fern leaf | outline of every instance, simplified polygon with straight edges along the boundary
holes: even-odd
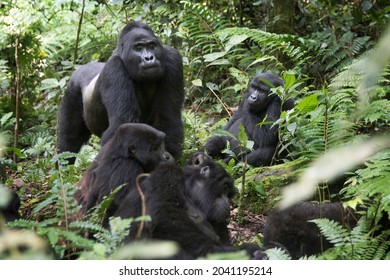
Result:
[[[336,247],[339,246],[343,246],[349,243],[350,241],[350,235],[347,229],[346,230],[343,226],[336,222],[325,218],[323,218],[319,219],[311,220],[311,222],[314,222],[319,228],[321,232],[329,242],[333,243]]]

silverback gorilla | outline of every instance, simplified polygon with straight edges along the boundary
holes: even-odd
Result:
[[[92,133],[100,137],[102,146],[112,137],[119,126],[124,123],[145,123],[150,125],[166,134],[165,142],[167,151],[177,160],[181,154],[183,139],[183,124],[181,118],[181,111],[184,100],[183,67],[181,55],[176,49],[162,44],[149,26],[141,22],[135,21],[126,25],[121,31],[116,49],[106,63],[90,63],[82,66],[76,70],[70,79],[60,107],[58,150],[60,152],[68,151],[77,153],[83,144],[87,142]],[[73,163],[74,159],[69,160]]]
[[[114,200],[107,211],[104,221],[107,222],[109,217],[115,212],[127,193],[136,188],[136,180],[137,176],[143,173],[150,172],[160,163],[173,163],[174,159],[164,148],[164,143],[165,133],[161,132],[146,124],[140,124],[132,123],[130,124],[124,124],[119,127],[114,135],[102,148],[95,160],[85,173],[81,181],[81,188],[76,194],[76,199],[82,206],[80,213],[82,215],[91,208],[97,205],[117,187],[124,185],[121,190],[117,193]]]
[[[282,110],[288,110],[294,108],[294,100],[291,98],[287,99],[283,104],[279,96],[271,92],[271,83],[274,87],[283,86],[283,82],[277,75],[270,73],[262,73],[257,76],[250,82],[244,98],[239,107],[227,124],[224,129],[237,137],[240,125],[244,127],[249,140],[254,141],[254,150],[247,154],[247,162],[253,166],[257,166],[270,165],[275,154],[278,142],[278,127],[272,125],[280,116]],[[217,136],[210,139],[205,146],[205,151],[214,158],[224,158],[227,162],[231,159],[221,153],[226,147],[228,141],[230,144],[230,148],[235,154],[236,158],[242,159],[244,154],[237,140],[227,136]]]

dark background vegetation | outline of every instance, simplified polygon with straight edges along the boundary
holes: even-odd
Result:
[[[257,0],[188,1],[56,0],[2,0],[0,6],[0,184],[17,192],[22,200],[21,212],[25,218],[6,227],[0,221],[0,239],[12,238],[15,250],[0,250],[0,258],[53,258],[58,259],[79,258],[100,259],[137,257],[136,249],[125,251],[119,246],[131,221],[112,220],[112,231],[102,229],[93,219],[83,222],[70,222],[77,208],[72,197],[77,182],[99,148],[99,140],[94,138],[82,150],[75,165],[57,170],[54,163],[62,158],[56,154],[56,136],[58,105],[69,77],[78,65],[94,61],[106,61],[115,47],[118,34],[126,22],[137,19],[148,23],[165,44],[172,45],[180,51],[184,59],[186,100],[183,115],[186,137],[182,161],[204,144],[213,131],[221,127],[241,100],[249,80],[258,72],[272,71],[283,77],[286,86],[277,93],[283,98],[293,97],[296,101],[296,107],[280,117],[280,148],[284,152],[282,160],[274,167],[280,176],[268,176],[266,168],[252,168],[242,163],[225,166],[236,181],[240,194],[235,204],[240,209],[234,222],[244,229],[251,215],[266,215],[281,197],[276,189],[294,181],[320,156],[337,148],[351,147],[344,157],[316,168],[317,173],[328,174],[315,180],[315,199],[321,202],[337,199],[354,206],[364,206],[363,218],[353,231],[345,231],[336,225],[321,227],[324,235],[338,246],[319,257],[329,259],[389,259],[389,232],[375,233],[379,220],[390,214],[390,155],[389,142],[390,32],[387,25],[390,20],[390,3],[386,0]],[[328,179],[340,171],[349,171],[343,179],[331,184]],[[96,232],[95,241],[83,238],[85,230]],[[251,238],[261,245],[261,231]],[[359,151],[373,156],[354,157]],[[12,227],[24,228],[32,231],[15,231]],[[372,151],[369,140],[374,141],[376,148]],[[274,258],[287,257],[281,253]],[[142,254],[150,247],[145,245]],[[23,252],[17,251],[23,245]]]

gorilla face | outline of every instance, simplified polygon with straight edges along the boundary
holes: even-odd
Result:
[[[249,111],[254,112],[252,113],[260,112],[266,109],[271,101],[275,98],[271,95],[271,88],[270,83],[274,87],[282,86],[283,84],[282,80],[278,76],[274,74],[268,73],[262,73],[253,79],[250,83],[247,90],[246,100],[246,104],[248,107]],[[264,82],[265,79],[268,83]]]
[[[229,198],[234,197],[235,191],[233,180],[224,169],[224,168],[215,162],[208,156],[202,153],[196,153],[189,161],[183,169],[186,180],[185,189],[186,194],[200,210],[204,213],[207,220],[211,222],[215,222],[222,223],[226,221],[230,215],[230,205]]]
[[[164,48],[157,38],[154,35],[151,31],[141,28],[134,28],[120,39],[119,44],[122,48],[119,52],[121,58],[132,79],[138,82],[151,81],[155,81],[161,78],[164,74],[165,65]]]
[[[164,145],[165,133],[158,130],[148,125],[144,124],[130,123],[132,124],[124,124],[119,127],[117,133],[115,140],[119,147],[122,146],[123,156],[126,157],[135,159],[143,168],[147,172],[151,172],[159,163],[174,163],[174,159],[169,152],[166,151]]]

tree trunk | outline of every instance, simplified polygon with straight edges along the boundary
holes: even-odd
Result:
[[[273,5],[269,7],[268,12],[268,20],[266,28],[268,32],[280,34],[294,34],[294,29],[295,23],[294,25],[295,7],[295,0],[273,0]]]
[[[13,147],[16,148],[18,147],[19,133],[20,119],[19,121],[20,115],[20,104],[21,96],[20,98],[21,92],[21,66],[19,54],[20,46],[19,35],[17,35],[15,43],[15,55],[16,71],[15,86],[16,84],[15,91],[15,98],[16,102],[15,107],[15,117],[16,119],[14,131],[14,143]],[[15,152],[13,158],[15,162],[17,161],[17,157]]]

